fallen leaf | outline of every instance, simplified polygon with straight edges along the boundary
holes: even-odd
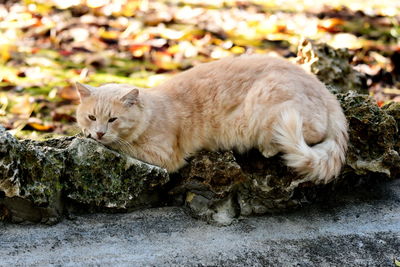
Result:
[[[150,45],[144,44],[134,44],[129,47],[129,51],[131,52],[134,57],[139,58],[143,56],[150,51]]]
[[[340,28],[337,26],[345,24],[343,23],[345,22],[341,19],[337,18],[330,18],[322,20],[318,23],[318,29],[322,30],[327,32],[334,33],[340,32]]]
[[[243,47],[239,46],[235,46],[231,48],[230,51],[234,54],[241,54],[245,52],[247,50]]]
[[[63,56],[69,56],[73,54],[73,52],[69,50],[61,50],[59,53]]]
[[[337,49],[342,48],[354,49],[358,49],[362,47],[362,43],[360,39],[356,36],[354,34],[346,33],[339,33],[334,35],[332,39],[328,42],[328,44]]]
[[[75,88],[71,86],[66,86],[59,89],[58,94],[61,98],[72,101],[76,101],[79,100],[79,96]]]
[[[108,31],[103,28],[100,28],[99,32],[99,36],[104,39],[109,40],[117,40],[120,34],[120,32],[116,31]]]
[[[12,114],[23,115],[25,116],[23,117],[29,117],[31,114],[33,110],[34,106],[32,102],[30,97],[28,95],[24,95],[23,97],[17,99],[18,102],[11,107],[10,111]]]
[[[161,69],[168,70],[177,69],[175,68],[179,67],[179,63],[174,61],[172,56],[169,53],[160,51],[157,51],[153,53],[152,54],[154,61],[154,63]]]
[[[223,49],[219,47],[216,47],[211,53],[211,58],[216,59],[218,59],[226,57],[230,55],[230,52],[227,50]]]
[[[53,121],[76,122],[76,119],[74,115],[76,111],[76,105],[62,105],[51,112],[51,114]]]
[[[72,122],[76,122],[76,118],[75,117],[68,114],[62,113],[52,112],[52,117],[53,121],[57,121]]]
[[[35,122],[28,122],[28,124],[26,125],[28,125],[34,129],[38,131],[46,132],[54,130],[54,126],[52,125],[47,125]]]
[[[166,28],[161,31],[161,37],[172,40],[177,40],[183,37],[184,36],[184,32],[183,31],[179,31],[171,29]]]

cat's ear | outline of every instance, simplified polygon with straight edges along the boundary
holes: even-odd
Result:
[[[91,95],[93,88],[93,87],[79,83],[80,82],[76,82],[76,88],[78,91],[81,99],[87,97]]]
[[[139,101],[139,90],[136,88],[135,88],[131,90],[125,95],[120,99],[127,107],[133,106],[133,105],[138,103]]]

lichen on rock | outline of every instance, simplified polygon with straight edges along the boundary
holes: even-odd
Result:
[[[156,188],[170,181],[166,170],[131,158],[113,151],[90,139],[75,137],[69,137],[49,140],[41,142],[30,140],[19,141],[6,132],[4,128],[0,127],[0,199],[0,219],[16,222],[25,221],[41,222],[51,224],[57,222],[67,210],[80,211],[83,207],[85,211],[94,210],[105,210],[109,209],[124,210],[150,206],[159,202],[160,191]]]
[[[350,137],[349,148],[346,160],[347,167],[352,169],[355,175],[366,175],[370,173],[380,174],[384,174],[388,177],[396,177],[400,169],[400,160],[399,151],[396,145],[399,141],[399,133],[398,124],[395,118],[383,109],[379,108],[369,96],[355,93],[356,92],[350,92],[346,94],[339,94],[338,97],[341,103],[349,124],[349,131]]]
[[[149,206],[158,201],[158,193],[153,189],[158,186],[162,185],[169,181],[169,177],[165,169],[160,168],[120,154],[105,147],[93,140],[89,139],[74,139],[68,148],[69,159],[65,173],[66,197],[81,205],[88,205],[94,209],[114,208],[123,210]]]
[[[189,164],[181,170],[181,174],[185,181],[181,186],[186,187],[186,206],[191,214],[209,221],[225,224],[232,222],[235,217],[269,213],[295,208],[316,200],[327,192],[334,190],[342,185],[354,186],[367,179],[380,180],[397,178],[400,171],[400,159],[398,147],[399,139],[398,125],[400,106],[396,105],[382,109],[377,106],[369,96],[351,91],[337,95],[347,118],[349,125],[350,142],[345,165],[340,176],[334,182],[326,186],[300,182],[300,177],[285,165],[280,155],[266,159],[255,149],[241,155],[231,151],[225,152],[203,152],[189,160]],[[214,181],[230,181],[222,186]],[[223,220],[218,220],[221,216]]]
[[[0,184],[0,191],[3,196],[0,201],[3,212],[0,216],[17,222],[26,220],[28,218],[34,221],[53,223],[57,221],[61,212],[60,196],[60,192],[62,188],[61,179],[65,160],[65,156],[61,154],[58,148],[47,147],[43,150],[34,149],[34,142],[20,142],[15,139],[0,126],[0,171],[1,175]]]
[[[323,43],[316,43],[310,40],[304,39],[299,43],[296,61],[299,64],[303,65],[304,68],[313,73],[325,84],[338,88],[339,92],[343,93],[352,90],[362,93],[368,93],[367,87],[363,85],[365,79],[363,74],[353,69],[352,65],[350,63],[352,57],[349,53],[347,49],[334,49],[328,45]]]

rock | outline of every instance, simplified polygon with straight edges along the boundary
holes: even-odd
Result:
[[[38,222],[54,223],[58,220],[62,209],[60,201],[60,193],[62,188],[61,181],[63,167],[66,159],[65,156],[59,153],[60,148],[54,147],[43,147],[43,149],[35,149],[33,143],[17,141],[1,127],[0,130],[0,151],[1,155],[0,160],[0,194],[1,198],[0,200],[1,212],[0,217],[16,222],[28,220]]]
[[[382,107],[382,108],[387,114],[391,116],[396,120],[398,132],[400,132],[400,102],[392,102],[388,104]],[[397,138],[397,141],[395,145],[395,150],[399,152],[400,150],[400,138]]]
[[[334,49],[328,45],[323,43],[316,43],[305,39],[299,44],[296,62],[303,65],[303,67],[313,73],[324,83],[333,87],[340,88],[339,92],[343,93],[352,90],[362,93],[368,93],[368,89],[365,83],[365,78],[363,74],[355,70],[350,64],[352,58],[347,49]]]
[[[362,176],[373,175],[394,178],[398,177],[400,169],[400,160],[398,143],[400,142],[398,123],[399,119],[400,105],[394,105],[385,109],[379,108],[371,98],[365,95],[350,92],[345,94],[339,94],[338,96],[348,121],[349,125],[350,140],[348,153],[346,159],[346,164],[343,175],[346,174],[353,176]]]
[[[400,139],[398,129],[400,105],[394,104],[382,109],[378,107],[370,97],[351,91],[337,96],[342,106],[349,123],[350,142],[345,165],[340,176],[335,182],[327,185],[313,185],[308,182],[303,183],[300,177],[287,168],[279,155],[268,159],[264,158],[258,150],[252,150],[245,154],[240,155],[231,151],[223,152],[203,152],[189,160],[189,164],[179,172],[184,180],[178,191],[185,192],[181,187],[186,188],[186,206],[191,214],[197,217],[220,224],[230,224],[235,217],[259,214],[271,213],[294,208],[329,197],[339,188],[353,188],[360,184],[398,178],[400,171],[399,143]]]
[[[95,210],[115,209],[118,210],[129,210],[141,207],[148,207],[159,202],[161,192],[155,190],[169,181],[169,176],[166,170],[140,161],[118,153],[109,149],[90,139],[79,139],[72,140],[69,146],[67,152],[69,156],[69,160],[66,165],[65,175],[66,197],[76,203],[75,208],[81,208],[82,204]]]
[[[16,222],[28,221],[52,224],[58,222],[63,214],[68,210],[76,212],[82,211],[115,209],[116,210],[127,210],[142,207],[147,207],[159,202],[160,192],[156,189],[169,181],[169,176],[165,170],[119,154],[90,139],[70,137],[39,142],[30,140],[18,141],[5,131],[4,128],[0,128],[0,200],[0,219]]]
[[[179,171],[182,182],[174,189],[169,193],[174,194],[185,192],[185,202],[191,215],[198,218],[224,225],[231,223],[233,218],[237,215],[237,210],[234,205],[233,194],[238,185],[248,180],[241,167],[238,163],[232,151],[220,152],[213,152],[201,151],[194,157],[189,160],[187,165]]]

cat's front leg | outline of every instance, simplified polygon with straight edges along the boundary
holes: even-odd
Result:
[[[151,164],[167,169],[167,171],[171,173],[176,171],[183,166],[186,162],[182,156],[179,156],[177,152],[170,149],[166,149],[166,148],[155,145],[149,144],[145,145],[141,145],[134,148],[130,155],[138,159]]]

